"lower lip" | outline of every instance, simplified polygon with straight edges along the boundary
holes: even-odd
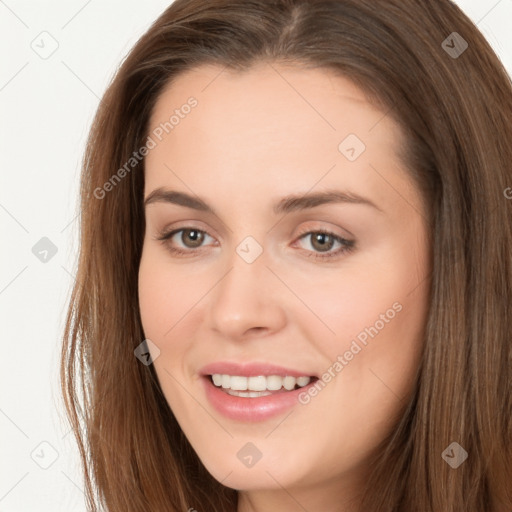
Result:
[[[299,403],[298,398],[300,393],[307,391],[310,386],[314,385],[314,382],[296,390],[278,393],[254,398],[233,396],[223,391],[212,383],[209,377],[205,376],[203,379],[207,398],[215,409],[224,416],[233,420],[251,422],[263,421],[267,419],[278,415],[286,411]]]

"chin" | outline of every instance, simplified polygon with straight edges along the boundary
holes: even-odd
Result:
[[[213,460],[208,461],[207,465],[203,460],[203,463],[210,474],[220,483],[225,486],[233,489],[247,491],[251,490],[272,489],[280,489],[283,487],[290,487],[301,482],[298,480],[303,480],[304,476],[299,475],[290,468],[284,467],[282,462],[277,459],[271,464],[263,462],[263,458],[251,467],[245,467],[242,463],[237,460],[235,464],[220,464]]]

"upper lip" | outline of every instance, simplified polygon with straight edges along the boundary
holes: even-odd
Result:
[[[291,376],[295,377],[306,376],[311,377],[315,375],[309,371],[303,371],[289,368],[269,363],[261,362],[245,363],[231,362],[228,361],[224,362],[216,362],[208,364],[198,372],[202,375],[224,374],[234,376],[268,376],[272,375],[285,376]]]

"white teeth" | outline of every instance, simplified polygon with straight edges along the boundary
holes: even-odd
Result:
[[[306,385],[310,382],[310,378],[308,377],[303,376],[297,378],[297,385],[300,387],[302,387]]]
[[[227,390],[226,392],[232,396],[247,397],[253,398],[263,396],[271,395],[272,393],[268,391],[263,391],[259,392],[255,391],[243,391]]]
[[[278,376],[269,376],[267,377],[266,378],[266,385],[268,390],[277,390],[281,389],[283,381],[282,377]]]
[[[266,380],[267,380],[265,376],[254,376],[248,378],[248,389],[254,391],[263,391],[267,389],[267,384]]]
[[[296,378],[290,376],[286,376],[283,380],[283,385],[285,389],[289,390],[293,390],[295,386],[296,382]]]
[[[222,381],[221,382],[222,388],[230,388],[230,376],[228,375],[222,375],[221,377]]]
[[[237,390],[241,391],[249,389],[248,388],[248,379],[247,377],[239,376],[231,376],[230,379],[230,385],[229,387],[233,390]]]
[[[297,378],[290,376],[283,377],[278,375],[245,377],[243,376],[234,376],[223,374],[212,374],[212,380],[215,386],[236,392],[232,393],[228,391],[228,393],[237,396],[265,396],[265,393],[250,393],[253,392],[277,391],[284,387],[284,389],[290,391],[294,389],[296,385],[300,387],[303,387],[310,383],[311,377],[303,376]],[[240,392],[248,390],[247,394]]]

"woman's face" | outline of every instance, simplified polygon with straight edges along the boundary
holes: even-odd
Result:
[[[371,106],[357,87],[328,71],[260,64],[244,74],[206,65],[181,75],[159,98],[151,119],[145,171],[146,229],[139,275],[140,311],[161,388],[181,428],[209,472],[226,486],[246,491],[255,501],[274,495],[286,503],[296,500],[306,507],[342,497],[361,482],[370,453],[393,428],[412,391],[422,347],[422,335],[426,319],[430,261],[425,212],[420,195],[397,155],[403,134],[389,116]],[[157,238],[174,231],[164,242]]]

